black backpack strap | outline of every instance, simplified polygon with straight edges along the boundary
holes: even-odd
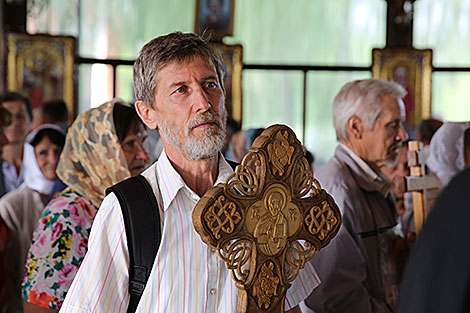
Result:
[[[129,277],[129,288],[130,300],[127,312],[135,312],[148,279],[150,275],[155,258],[158,251],[161,239],[161,235],[160,214],[157,201],[152,188],[146,178],[139,175],[129,178],[105,190],[107,194],[113,192],[116,196],[120,204],[125,225],[130,260]]]

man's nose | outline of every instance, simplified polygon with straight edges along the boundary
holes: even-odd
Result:
[[[400,124],[396,138],[397,141],[404,141],[408,139],[407,137],[408,137],[406,132],[404,128],[402,123],[400,123]]]
[[[58,162],[60,156],[61,155],[53,151],[50,151],[48,154],[48,159],[49,163],[53,164]]]
[[[138,142],[137,147],[136,159],[140,159],[143,160],[147,159],[148,155],[144,147],[140,142],[139,144]]]
[[[206,93],[202,87],[198,87],[200,88],[195,89],[193,93],[193,100],[192,98],[193,104],[193,110],[195,110],[195,113],[200,113],[208,111],[210,109],[211,105],[208,98]]]

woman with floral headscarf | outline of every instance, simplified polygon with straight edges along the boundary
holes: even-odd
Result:
[[[57,181],[56,169],[61,151],[65,141],[65,132],[55,125],[46,124],[38,128],[27,136],[24,146],[23,164],[24,168],[24,182],[16,189],[8,193],[0,199],[0,208],[1,232],[7,234],[2,240],[7,240],[0,245],[4,247],[5,260],[3,264],[6,272],[6,295],[4,303],[0,306],[0,312],[22,312],[21,284],[27,253],[36,224],[46,204],[50,199]]]
[[[107,188],[133,175],[139,174],[144,168],[148,157],[142,145],[146,135],[144,128],[134,109],[118,100],[114,100],[79,115],[68,131],[64,149],[57,170],[59,178],[70,187],[58,197],[51,201],[44,211],[34,234],[26,265],[26,270],[23,286],[24,312],[57,312],[61,306],[70,285],[87,251],[87,243],[92,223]]]

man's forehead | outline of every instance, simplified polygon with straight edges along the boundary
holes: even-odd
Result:
[[[171,77],[176,75],[180,75],[182,76],[186,75],[190,73],[189,68],[195,66],[199,67],[203,69],[208,72],[210,72],[216,75],[216,69],[214,65],[210,61],[203,58],[199,56],[192,56],[180,61],[176,60],[171,61],[158,70],[157,75],[157,84],[160,78],[164,78],[165,74],[171,73]]]
[[[402,111],[404,111],[404,105],[402,100],[401,99],[397,99],[389,96],[384,96],[380,99],[382,99],[382,108],[384,112],[387,112],[395,114],[396,113],[400,115],[401,115]]]

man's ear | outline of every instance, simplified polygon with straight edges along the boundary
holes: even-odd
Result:
[[[363,134],[364,128],[365,126],[361,118],[356,115],[352,115],[348,120],[347,123],[347,127],[348,137],[350,138],[361,139]]]
[[[143,101],[140,100],[136,101],[135,106],[137,113],[146,126],[150,129],[157,129],[158,126],[156,117],[157,115],[156,111],[150,105]]]

